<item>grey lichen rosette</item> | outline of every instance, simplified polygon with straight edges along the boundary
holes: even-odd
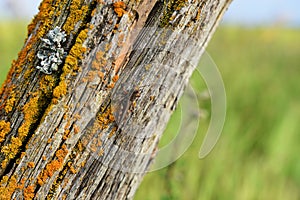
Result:
[[[65,59],[66,53],[62,47],[62,43],[66,41],[66,35],[64,31],[63,30],[62,32],[60,27],[55,27],[54,29],[49,31],[46,36],[48,38],[43,38],[41,39],[43,43],[41,48],[40,49],[37,54],[37,57],[41,60],[40,64],[41,65],[36,67],[38,70],[46,74],[52,74],[53,71],[57,71],[60,64],[62,64],[64,57]]]

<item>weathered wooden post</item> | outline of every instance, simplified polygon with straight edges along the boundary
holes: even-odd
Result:
[[[40,6],[40,11],[28,27],[28,36],[17,60],[13,63],[7,78],[0,91],[0,159],[1,163],[0,174],[0,199],[132,199],[137,188],[155,155],[155,150],[168,120],[203,51],[231,0],[197,0],[135,1],[127,0],[122,2],[95,0],[43,0]]]

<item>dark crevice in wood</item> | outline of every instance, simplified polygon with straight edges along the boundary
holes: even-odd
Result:
[[[18,152],[13,159],[11,159],[8,163],[8,164],[3,173],[0,177],[0,179],[11,171],[14,171],[12,167],[16,165],[16,160],[21,158],[21,153],[26,150],[26,146],[28,142],[32,136],[39,125],[46,110],[48,106],[49,105],[45,104],[41,103],[45,101],[47,102],[51,102],[52,96],[51,97],[47,97],[45,93],[44,95],[40,97],[38,102],[36,103],[40,104],[40,107],[39,107],[41,111],[39,112],[38,116],[36,116],[37,121],[31,125],[29,129],[28,134],[23,141],[21,146]],[[58,83],[59,82],[55,83],[58,84]]]

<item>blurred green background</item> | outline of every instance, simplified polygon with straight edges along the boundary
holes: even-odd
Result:
[[[152,200],[192,200],[235,199],[239,200],[268,199],[300,199],[300,161],[298,157],[300,146],[299,124],[300,112],[299,100],[300,94],[300,87],[298,86],[300,57],[300,29],[274,27],[264,28],[245,28],[234,26],[220,26],[209,44],[207,50],[217,65],[222,75],[225,85],[227,96],[227,115],[225,125],[220,139],[212,152],[203,160],[198,159],[198,153],[209,122],[209,100],[203,100],[200,106],[208,112],[207,116],[201,120],[199,131],[192,145],[181,158],[167,168],[147,174],[137,192],[135,199]],[[27,22],[1,21],[0,26],[0,82],[2,83],[10,66],[11,61],[17,57],[17,53],[21,48],[25,38]],[[172,128],[176,122],[171,122],[162,142],[167,143],[168,139],[172,137]],[[194,77],[193,83],[197,83],[200,91],[205,89],[204,83],[198,77]]]
[[[265,200],[300,199],[300,161],[299,157],[300,147],[299,143],[300,139],[299,130],[300,107],[299,103],[300,91],[299,83],[300,47],[300,30],[289,28],[272,27],[266,28],[246,28],[230,26],[220,26],[208,46],[207,50],[218,67],[223,77],[227,95],[227,115],[225,125],[220,139],[212,152],[203,160],[198,159],[198,153],[209,122],[209,116],[201,121],[197,137],[191,146],[180,159],[170,166],[161,170],[147,174],[138,191],[135,199],[154,200],[152,199],[169,200],[175,199],[198,200],[247,200],[260,199]],[[171,137],[173,123],[169,125],[165,138]],[[205,101],[200,103],[202,108],[209,110],[209,104]]]

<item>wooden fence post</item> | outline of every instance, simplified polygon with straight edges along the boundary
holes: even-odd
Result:
[[[17,60],[13,62],[7,78],[0,91],[0,179],[0,199],[132,199],[137,188],[153,159],[159,139],[203,51],[231,0],[149,0],[139,1],[127,0],[123,2],[96,0],[43,0],[39,8],[39,12],[28,27],[28,36]]]

